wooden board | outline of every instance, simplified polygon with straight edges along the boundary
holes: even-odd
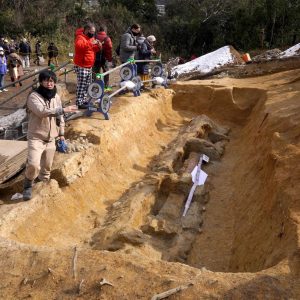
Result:
[[[26,163],[27,155],[27,141],[4,140],[0,140],[0,184],[7,180],[13,176],[18,172],[25,167]]]

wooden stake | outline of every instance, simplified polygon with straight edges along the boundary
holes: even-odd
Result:
[[[158,300],[166,298],[187,288],[193,285],[193,283],[189,283],[188,285],[183,285],[169,290],[159,294],[155,295],[150,299],[152,300]]]
[[[73,263],[73,277],[76,281],[77,279],[77,272],[76,267],[77,269],[77,246],[74,247]]]

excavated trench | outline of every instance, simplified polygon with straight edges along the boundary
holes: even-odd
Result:
[[[289,255],[296,248],[297,236],[295,227],[288,217],[289,213],[284,199],[289,196],[277,177],[273,130],[276,126],[275,122],[266,124],[265,104],[268,92],[260,88],[232,87],[187,83],[174,85],[176,94],[169,90],[155,90],[148,95],[143,95],[141,99],[126,97],[114,105],[110,122],[102,121],[100,116],[72,121],[68,134],[69,139],[86,139],[90,146],[77,153],[73,153],[66,156],[58,155],[53,173],[54,180],[49,184],[36,184],[34,199],[27,203],[19,203],[14,207],[3,208],[0,235],[4,238],[31,245],[61,248],[79,245],[85,248],[143,255],[154,259],[179,262],[199,268],[204,267],[212,271],[233,272],[254,272],[274,266]],[[209,177],[205,185],[197,188],[186,218],[182,216],[183,208],[192,184],[190,173],[199,160],[200,154],[207,154],[211,161],[202,167]]]

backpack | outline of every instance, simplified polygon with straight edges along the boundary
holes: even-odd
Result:
[[[120,44],[119,44],[116,49],[115,51],[118,57],[119,55],[120,57]]]

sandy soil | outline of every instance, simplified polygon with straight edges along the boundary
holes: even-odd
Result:
[[[71,121],[67,131],[69,139],[86,138],[91,145],[79,152],[56,156],[52,182],[36,184],[33,198],[30,202],[11,203],[8,196],[21,189],[18,181],[1,190],[0,223],[0,297],[4,299],[150,299],[154,295],[182,285],[189,285],[186,289],[173,295],[170,299],[300,299],[299,196],[299,121],[300,69],[263,76],[241,79],[227,78],[180,82],[172,86],[172,90],[156,89],[137,98],[130,95],[115,98],[111,112],[111,121],[104,121],[101,115]],[[204,186],[197,189],[187,216],[181,217],[184,204],[192,184],[190,173],[199,158],[200,153],[206,153],[212,160],[203,167],[209,178]],[[113,285],[100,285],[103,277]]]

